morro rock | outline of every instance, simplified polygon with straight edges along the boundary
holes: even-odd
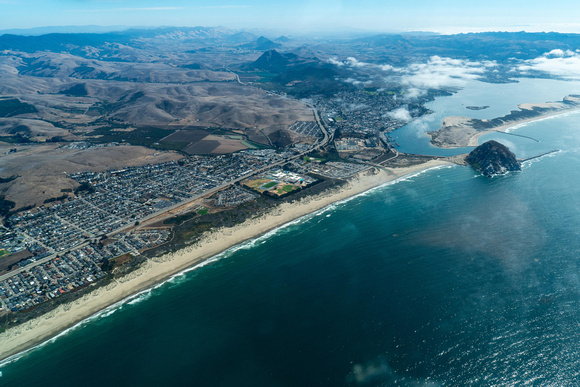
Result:
[[[479,171],[484,175],[488,177],[507,173],[509,171],[517,171],[521,170],[521,166],[513,153],[504,145],[492,139],[477,147],[466,157],[466,161],[475,169]]]

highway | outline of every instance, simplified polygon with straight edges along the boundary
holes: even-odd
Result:
[[[323,139],[316,142],[313,148],[282,160],[222,184],[216,187],[201,193],[174,205],[151,214],[139,220],[139,227],[146,226],[150,220],[160,221],[175,215],[171,214],[164,218],[163,215],[187,205],[201,198],[210,196],[217,192],[252,176],[265,172],[274,167],[283,165],[291,161],[304,156],[313,150],[317,150],[325,146],[330,141],[331,137],[321,120],[318,112],[314,107],[307,105],[312,110],[316,121],[323,134]],[[0,276],[0,281],[4,280],[25,271],[48,262],[50,260],[68,253],[69,252],[88,245],[89,241],[88,239],[71,249],[50,255],[24,267],[19,268]],[[126,231],[135,227],[135,223],[131,223],[122,227],[116,229],[106,234],[109,237],[122,232]],[[30,239],[40,242],[30,236],[26,236]]]

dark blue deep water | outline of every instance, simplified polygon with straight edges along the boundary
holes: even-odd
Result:
[[[380,188],[331,207],[219,257],[215,262],[190,271],[41,347],[0,368],[0,385],[15,386],[191,385],[198,386],[391,386],[530,385],[577,386],[580,376],[580,113],[528,124],[515,132],[539,139],[540,143],[499,133],[491,137],[508,141],[520,158],[557,148],[560,152],[524,164],[523,171],[492,179],[482,178],[469,168],[456,166],[432,170]]]

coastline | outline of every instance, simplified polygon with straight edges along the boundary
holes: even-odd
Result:
[[[483,135],[494,132],[504,132],[509,128],[514,126],[570,113],[576,112],[580,110],[580,98],[570,96],[566,96],[562,102],[555,102],[535,104],[522,104],[518,105],[519,111],[513,111],[509,114],[505,116],[492,119],[477,119],[464,116],[451,116],[445,117],[442,121],[441,127],[435,131],[431,131],[426,133],[431,139],[431,144],[437,147],[448,149],[464,147],[474,147],[479,145],[478,140]],[[529,112],[537,111],[537,109],[546,109],[548,110],[530,117]],[[490,127],[481,130],[482,125]],[[519,117],[523,114],[527,114],[529,116]]]
[[[220,228],[210,233],[197,243],[174,253],[169,253],[149,260],[136,270],[106,286],[97,289],[70,303],[61,305],[44,315],[7,330],[0,334],[0,361],[4,361],[53,338],[61,333],[109,307],[126,302],[133,296],[146,291],[161,282],[185,270],[197,266],[236,245],[255,238],[292,221],[322,209],[334,203],[347,199],[384,184],[418,172],[424,171],[435,167],[455,164],[442,160],[432,160],[425,163],[408,167],[379,170],[377,174],[371,175],[364,172],[349,180],[347,186],[335,191],[307,197],[296,203],[283,203],[273,208],[267,213],[255,219],[250,219],[231,228]]]
[[[563,115],[580,111],[580,107],[569,109],[570,110],[552,112],[544,114],[539,116],[521,120],[516,122],[512,122],[501,125],[492,129],[480,132],[470,137],[468,144],[468,146],[474,146],[474,147],[479,145],[479,138],[484,135],[495,132],[506,132],[506,130],[515,126],[529,123],[540,120],[547,119]]]

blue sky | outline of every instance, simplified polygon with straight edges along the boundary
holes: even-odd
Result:
[[[347,29],[377,31],[427,30],[448,33],[490,30],[510,30],[580,32],[580,0],[562,0],[551,6],[547,1],[526,0],[483,0],[475,2],[464,0],[358,0],[295,0],[291,1],[269,0],[219,0],[215,1],[193,0],[170,0],[162,1],[140,0],[0,0],[0,29],[77,25],[172,26],[222,26],[236,28],[260,28],[284,30],[295,33]]]

